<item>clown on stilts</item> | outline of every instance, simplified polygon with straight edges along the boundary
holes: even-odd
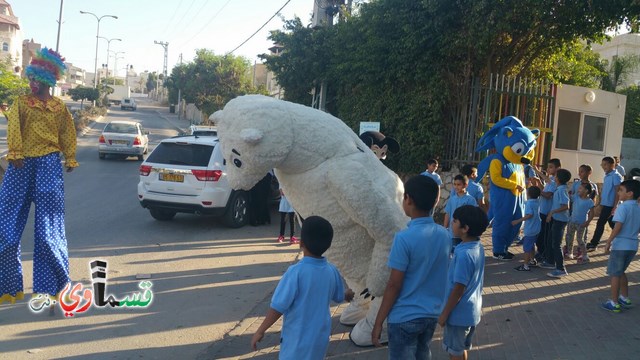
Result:
[[[9,162],[0,191],[0,303],[7,301],[12,303],[24,297],[22,266],[20,256],[20,242],[32,201],[35,205],[35,222],[33,262],[33,293],[57,296],[69,281],[69,263],[64,218],[64,196],[62,154],[67,173],[79,165],[76,160],[76,133],[72,117],[62,100],[50,95],[50,90],[63,75],[66,68],[62,57],[55,51],[45,48],[36,53],[25,71],[32,93],[18,97],[5,113],[8,123],[7,133],[8,151],[7,158]]]

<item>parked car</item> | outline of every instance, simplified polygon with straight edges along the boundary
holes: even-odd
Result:
[[[217,127],[213,126],[199,125],[191,125],[188,131],[188,135],[203,136],[216,136],[217,138]]]
[[[148,137],[149,132],[142,127],[142,125],[134,121],[112,121],[106,125],[99,139],[98,153],[100,159],[105,159],[106,154],[114,154],[128,156],[136,156],[140,162],[144,159],[144,154],[147,154],[149,142]]]
[[[222,217],[226,225],[233,228],[240,228],[248,223],[249,192],[232,190],[227,180],[225,166],[217,137],[203,136],[183,135],[162,140],[140,166],[140,180],[138,186],[138,196],[141,206],[149,210],[152,217],[160,221],[172,220],[177,213],[187,213]]]
[[[120,102],[121,110],[131,109],[130,110],[134,111],[137,109],[137,105],[135,100],[131,98],[123,98],[121,104]]]

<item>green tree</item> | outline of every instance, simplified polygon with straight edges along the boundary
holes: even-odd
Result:
[[[195,58],[192,62],[175,66],[165,83],[169,90],[169,100],[172,104],[177,102],[178,89],[180,89],[183,98],[188,102],[193,103],[202,111],[208,115],[220,109],[230,100],[238,96],[259,91],[252,85],[251,72],[251,63],[243,57],[228,55],[215,55],[212,51],[204,49],[198,49]]]
[[[83,104],[84,100],[91,101],[97,101],[100,97],[100,92],[98,89],[90,87],[79,86],[68,90],[67,93],[74,101],[81,101],[81,109],[83,109]]]
[[[109,78],[102,79],[102,82],[107,85],[124,85],[124,79],[115,78],[111,77],[107,77]]]
[[[627,137],[631,138],[640,139],[640,87],[636,86],[631,86],[620,91],[620,93],[627,96],[625,118],[623,134],[623,137]]]
[[[426,158],[441,154],[452,123],[463,107],[469,90],[467,80],[472,77],[486,79],[492,74],[531,76],[552,81],[565,81],[579,85],[596,84],[602,72],[596,56],[582,47],[578,41],[600,41],[606,30],[640,13],[640,3],[633,0],[592,0],[588,2],[545,0],[427,0],[417,1],[395,0],[377,0],[362,4],[351,16],[331,28],[306,28],[298,18],[285,22],[283,30],[271,32],[270,39],[284,47],[280,56],[262,55],[269,69],[274,72],[288,100],[310,105],[309,91],[322,79],[328,83],[327,109],[355,129],[359,121],[381,121],[381,131],[402,140],[402,155],[388,157],[387,164],[399,173],[414,173],[422,170]]]
[[[156,89],[157,85],[158,76],[157,76],[156,72],[149,73],[149,74],[147,78],[146,86],[147,92],[149,92],[155,89]]]
[[[0,62],[0,104],[11,104],[15,98],[20,95],[27,94],[29,91],[29,85],[27,80],[19,77],[13,73],[13,66],[10,59],[6,58]]]
[[[605,62],[606,70],[602,79],[601,86],[602,89],[607,91],[616,92],[617,88],[625,83],[628,78],[628,76],[635,72],[640,66],[640,56],[633,54],[628,54],[626,55],[614,57],[611,62]]]

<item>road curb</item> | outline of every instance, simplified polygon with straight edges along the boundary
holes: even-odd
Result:
[[[180,132],[183,133],[187,131],[188,129],[183,128],[177,125],[171,120],[159,111],[157,110],[154,111],[162,118],[170,124],[176,129]]]

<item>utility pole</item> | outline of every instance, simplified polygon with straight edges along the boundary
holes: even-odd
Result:
[[[164,93],[164,81],[166,81],[167,75],[168,52],[168,47],[169,43],[167,42],[158,41],[154,41],[154,43],[160,45],[164,48],[164,53],[163,74],[163,95]],[[156,91],[156,95],[159,89],[157,86]]]
[[[56,52],[59,52],[59,48],[61,29],[62,20],[63,8],[63,4],[64,0],[61,0],[60,3],[60,7],[58,23],[58,28],[56,46]]]
[[[164,58],[163,71],[164,77],[166,80],[167,74],[168,52],[168,47],[169,43],[167,42],[158,41],[154,41],[154,45],[155,44],[161,45],[164,49]]]
[[[178,120],[182,119],[181,118],[182,103],[181,96],[181,87],[178,87]],[[181,52],[179,57],[180,61],[180,65],[182,65],[183,58],[183,54]]]
[[[338,5],[336,4],[337,0],[314,0],[314,7],[312,21],[312,27],[331,26],[333,25],[333,16],[337,13]],[[321,79],[319,86],[317,84],[312,91],[312,107],[326,112],[326,102],[327,84],[325,79]]]

